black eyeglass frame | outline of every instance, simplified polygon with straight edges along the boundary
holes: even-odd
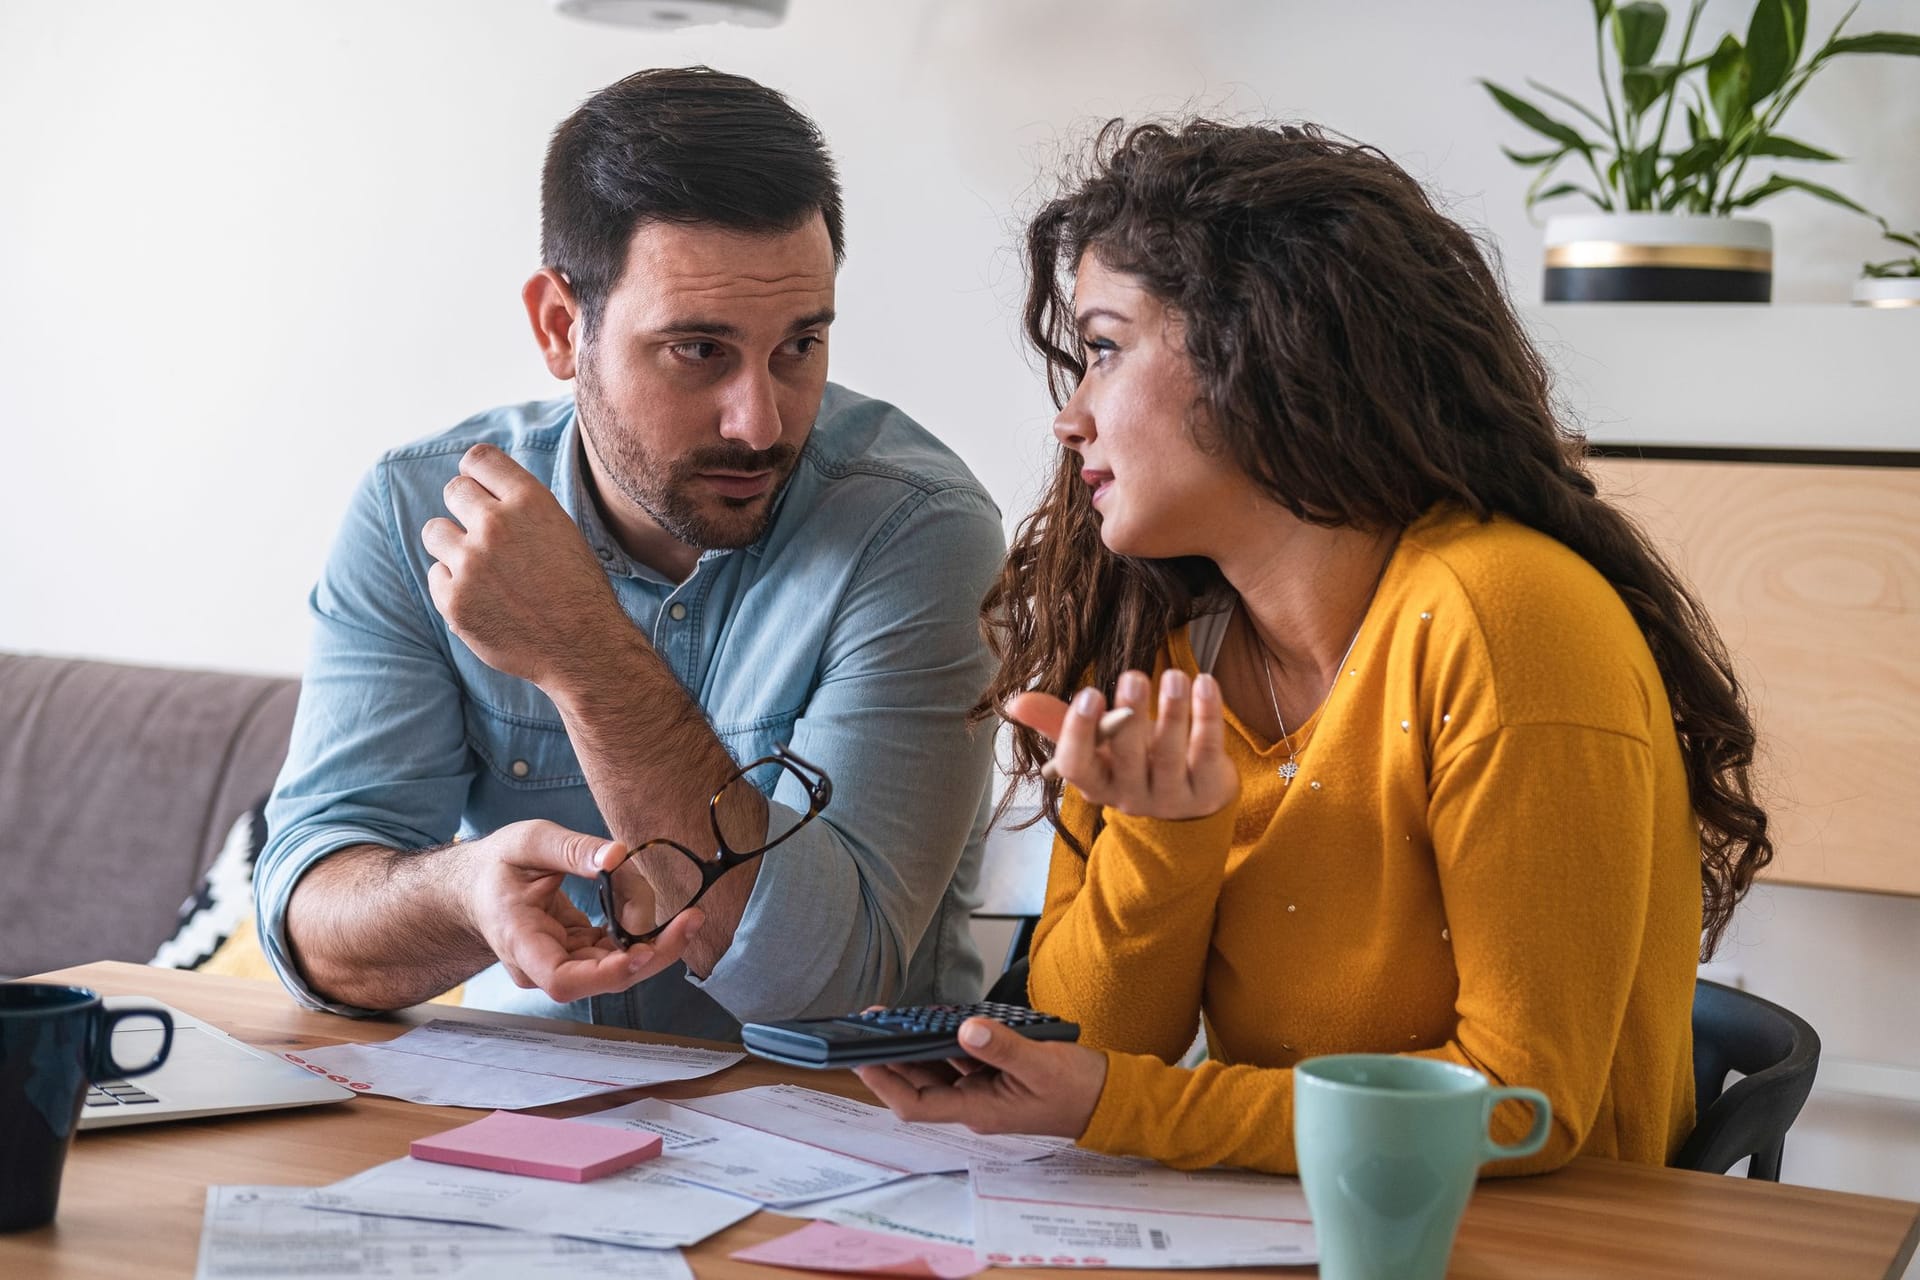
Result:
[[[654,846],[665,846],[676,851],[697,866],[702,881],[697,891],[672,914],[645,933],[631,934],[619,923],[612,871],[602,871],[597,875],[599,900],[608,931],[622,948],[654,940],[679,914],[698,903],[724,874],[784,842],[814,819],[831,802],[833,785],[828,773],[782,745],[773,753],[738,768],[714,793],[709,802],[709,819],[717,847],[716,857],[707,860],[669,837],[650,840],[630,851],[629,860]],[[755,770],[768,764],[780,764],[800,778],[808,793],[809,807],[798,823],[773,840],[750,850],[734,850],[721,831],[718,806],[727,790]]]

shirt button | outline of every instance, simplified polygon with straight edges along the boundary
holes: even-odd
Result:
[[[597,553],[600,559],[610,562],[613,558],[613,552],[604,546],[597,549]]]
[[[531,771],[528,762],[522,759],[513,761],[510,766],[510,770],[516,778],[526,778]]]
[[[669,607],[668,612],[670,618],[676,621],[684,620],[687,614],[687,609],[684,603],[676,602]]]

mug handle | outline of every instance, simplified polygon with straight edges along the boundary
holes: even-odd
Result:
[[[163,1064],[170,1052],[174,1029],[170,1014],[165,1009],[149,1008],[124,1008],[104,1011],[92,1060],[89,1065],[90,1075],[93,1080],[131,1078],[151,1072]],[[148,1062],[132,1067],[122,1066],[113,1055],[112,1030],[123,1020],[137,1017],[152,1018],[161,1023],[163,1039],[156,1053]]]
[[[1484,1140],[1482,1161],[1517,1158],[1535,1154],[1545,1146],[1551,1124],[1551,1105],[1547,1097],[1538,1090],[1522,1087],[1496,1087],[1488,1090],[1483,1118],[1483,1132],[1489,1124],[1494,1107],[1502,1101],[1515,1100],[1529,1104],[1533,1113],[1533,1123],[1528,1133],[1515,1144],[1505,1145],[1495,1142],[1489,1137]]]

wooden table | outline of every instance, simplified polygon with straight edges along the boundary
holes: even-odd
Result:
[[[1897,1278],[1920,1240],[1920,1204],[1583,1158],[1553,1175],[1483,1182],[1465,1215],[1448,1274],[1453,1277],[1738,1277]],[[0,1275],[12,1280],[64,1277],[189,1277],[195,1269],[207,1185],[329,1183],[405,1153],[410,1140],[471,1120],[476,1113],[367,1096],[313,1109],[99,1131],[78,1136],[67,1166],[58,1218],[50,1227],[0,1237]],[[390,1038],[431,1018],[481,1019],[637,1040],[643,1035],[436,1006],[363,1022],[302,1011],[275,984],[98,962],[42,976],[112,994],[149,996],[188,1011],[255,1045],[278,1049]],[[799,1221],[763,1211],[686,1251],[696,1275],[774,1280],[776,1269],[732,1261],[729,1253],[799,1227]],[[856,1097],[868,1096],[851,1073],[807,1073],[751,1058],[715,1076],[649,1090],[646,1096],[686,1097],[776,1082],[795,1082]],[[543,1108],[541,1114],[565,1116],[603,1109],[643,1095],[632,1091]],[[1306,1276],[1303,1268],[1210,1274]],[[997,1271],[987,1275],[1058,1276],[1059,1272]]]

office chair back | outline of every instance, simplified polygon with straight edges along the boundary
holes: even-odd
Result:
[[[1821,1046],[1815,1028],[1791,1011],[1746,992],[1707,981],[1697,981],[1693,1010],[1693,1045],[1698,1124],[1672,1162],[1675,1167],[1723,1174],[1741,1159],[1750,1157],[1747,1177],[1778,1182],[1785,1137],[1811,1091]],[[1743,1078],[1727,1086],[1728,1072],[1740,1072]]]

